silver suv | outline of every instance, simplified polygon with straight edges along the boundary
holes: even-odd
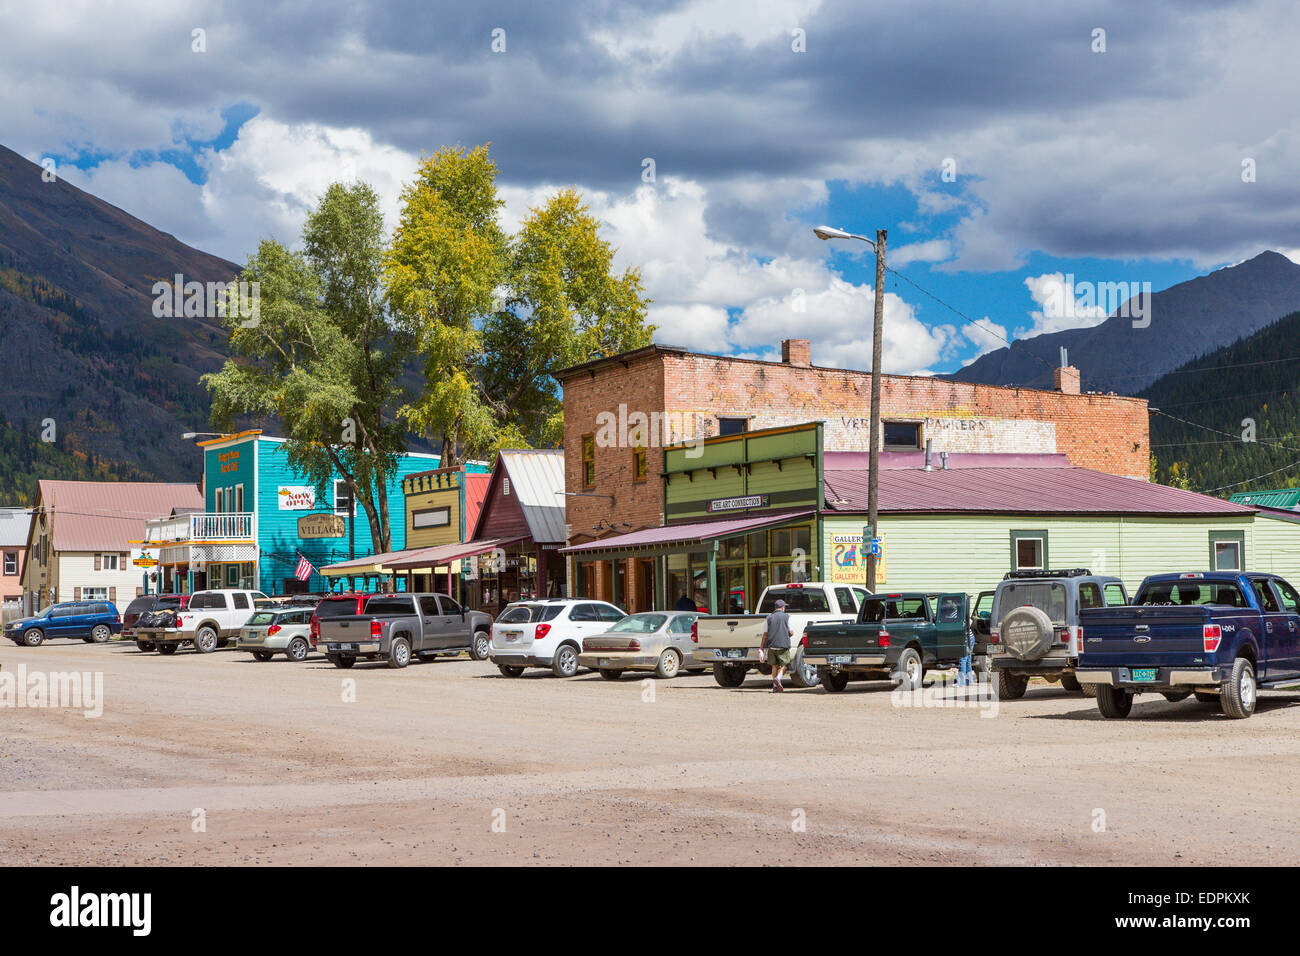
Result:
[[[1040,676],[1051,682],[1059,681],[1064,689],[1077,692],[1084,691],[1074,672],[1082,641],[1079,612],[1083,608],[1126,605],[1130,602],[1124,586],[1118,577],[1092,574],[1088,569],[1026,570],[1009,572],[996,588],[991,609],[988,648],[998,680],[999,698],[1014,699],[1024,696],[1030,676]]]

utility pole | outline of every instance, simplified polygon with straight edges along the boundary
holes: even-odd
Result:
[[[877,581],[877,561],[873,544],[878,535],[878,470],[880,437],[881,369],[883,358],[883,322],[886,234],[886,230],[877,230],[875,246],[876,260],[876,272],[874,298],[873,353],[871,376],[871,397],[870,401],[868,517],[872,540],[868,541],[866,589],[874,593]]]

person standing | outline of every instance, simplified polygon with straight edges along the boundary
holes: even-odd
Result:
[[[792,657],[792,648],[789,616],[786,611],[786,601],[778,599],[773,612],[767,616],[760,648],[772,669],[773,682],[772,693],[783,692],[781,680],[784,671],[790,664]]]
[[[697,604],[690,596],[683,592],[674,605],[674,610],[683,611],[697,611]]]

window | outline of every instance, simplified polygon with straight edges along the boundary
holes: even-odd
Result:
[[[6,551],[4,554],[4,575],[17,575],[18,556],[16,551]]]
[[[678,616],[673,619],[668,629],[670,633],[679,634],[690,634],[697,615],[691,614],[684,614]]]
[[[216,488],[214,491],[214,512],[219,513],[224,511],[224,499],[225,490],[222,488]]]
[[[542,609],[542,605],[511,605],[505,609],[497,619],[497,623],[508,624],[518,624],[531,623],[537,620],[540,616]]]
[[[595,439],[593,434],[587,434],[582,437],[582,482],[584,487],[592,487],[595,483]]]
[[[1014,582],[1001,585],[997,599],[998,609],[996,616],[999,620],[1011,608],[1026,605],[1031,605],[1043,611],[1055,623],[1064,623],[1066,616],[1067,597],[1065,588],[1062,584],[1054,582]]]
[[[1212,570],[1235,571],[1243,571],[1243,558],[1245,539],[1245,532],[1219,532],[1211,531],[1209,535],[1210,545],[1210,565]]]
[[[82,600],[107,600],[109,596],[107,587],[87,587],[82,589]],[[86,613],[78,611],[76,613]]]
[[[1123,606],[1127,604],[1127,597],[1122,586],[1117,583],[1106,584],[1104,589],[1106,606]]]
[[[250,605],[249,600],[247,595],[243,593],[236,593],[231,595],[234,609],[249,609]]]
[[[1080,584],[1079,595],[1079,603],[1081,609],[1102,607],[1103,605],[1101,590],[1096,584],[1090,583]]]
[[[1256,579],[1251,582],[1264,612],[1277,613],[1281,611],[1281,607],[1278,602],[1277,598],[1269,587],[1267,581]]]
[[[836,587],[835,594],[838,605],[838,609],[840,613],[853,614],[855,610],[852,593],[850,589],[846,587]]]
[[[719,435],[724,436],[740,434],[748,431],[748,419],[741,417],[719,417]]]
[[[1046,530],[1014,531],[1010,532],[1011,552],[1011,570],[1047,569],[1048,565],[1047,543],[1048,535]]]
[[[244,492],[244,484],[235,485],[234,492],[234,506],[233,510],[238,513],[243,513],[245,509]]]
[[[414,606],[411,598],[391,597],[387,598],[372,598],[366,602],[365,614],[378,617],[391,616],[414,615]]]
[[[627,615],[621,610],[611,605],[596,605],[596,612],[599,619],[608,622],[616,622],[623,619]]]
[[[787,605],[786,610],[791,613],[808,613],[831,612],[825,593],[820,589],[807,589],[795,587],[777,589],[769,588],[757,613],[770,615],[775,609],[775,601],[779,599],[785,601]]]
[[[347,518],[351,512],[352,501],[347,482],[342,479],[334,479],[334,515]]]
[[[445,595],[439,595],[438,600],[444,615],[461,615],[465,611],[456,601]]]
[[[510,486],[510,480],[508,476],[504,476],[502,483],[502,493],[503,497],[507,497],[511,495]]]
[[[596,605],[588,604],[579,604],[574,606],[569,616],[570,621],[585,622],[595,621],[599,619],[596,610]]]
[[[1273,583],[1281,599],[1284,609],[1288,612],[1294,614],[1300,613],[1300,595],[1288,583],[1281,579],[1274,578]]]
[[[450,525],[450,507],[446,507],[418,510],[412,512],[412,528],[425,528],[444,527]]]
[[[116,553],[106,553],[101,555],[100,560],[100,568],[105,571],[119,571],[119,555]]]
[[[1243,608],[1249,606],[1236,583],[1208,582],[1201,580],[1175,581],[1156,582],[1141,590],[1133,603],[1146,606],[1175,605],[1218,605]],[[1270,592],[1269,601],[1277,605]]]
[[[441,613],[439,609],[437,599],[433,596],[421,596],[418,600],[421,614],[426,617],[433,617],[440,616]]]
[[[748,537],[748,547],[749,555],[753,558],[763,558],[768,556],[768,533],[765,531],[751,533]]]
[[[633,448],[633,481],[645,481],[648,476],[648,456],[646,447],[642,444]]]
[[[921,423],[917,422],[883,421],[882,426],[884,448],[892,450],[918,450],[922,447],[921,436]]]

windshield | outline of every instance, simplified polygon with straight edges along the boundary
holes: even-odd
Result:
[[[661,614],[634,614],[623,618],[610,628],[611,632],[652,633],[662,628],[667,619],[667,615]]]
[[[1053,623],[1064,623],[1066,619],[1067,607],[1066,589],[1062,584],[1053,582],[1027,582],[1006,584],[1003,588],[999,600],[999,616],[1003,617],[1013,609],[1022,606],[1033,606],[1047,614]]]
[[[1136,605],[1219,605],[1242,608],[1248,607],[1240,588],[1234,583],[1196,581],[1198,582],[1161,582],[1150,584],[1138,594]]]
[[[786,611],[792,613],[820,613],[829,612],[830,608],[825,593],[819,589],[791,588],[768,589],[764,596],[758,614],[769,614],[776,610],[775,603],[778,599],[786,601]]]
[[[532,623],[540,619],[543,605],[537,604],[517,605],[507,607],[497,619],[497,623],[512,624]]]
[[[322,600],[317,606],[314,613],[318,619],[357,615],[357,598],[353,597],[345,598],[333,598]]]

